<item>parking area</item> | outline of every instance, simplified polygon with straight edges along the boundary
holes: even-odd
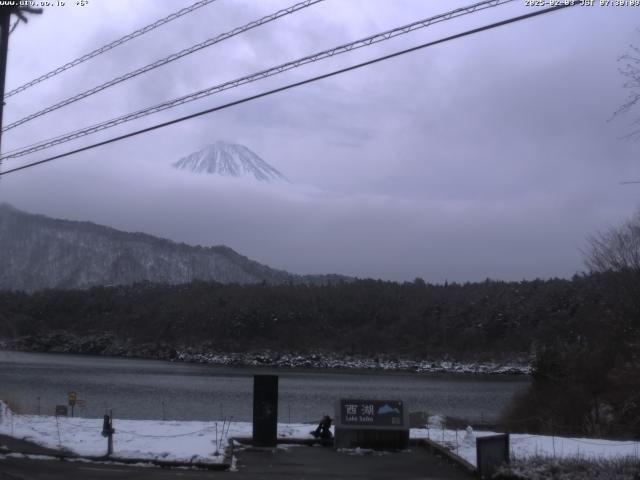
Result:
[[[351,450],[337,451],[330,447],[299,445],[280,445],[276,448],[235,447],[232,470],[223,472],[188,469],[166,469],[148,465],[142,466],[67,460],[63,461],[50,459],[56,452],[25,441],[0,435],[0,444],[11,450],[28,453],[32,458],[10,455],[0,456],[0,480],[11,479],[47,480],[121,478],[140,480],[186,478],[190,480],[209,479],[213,478],[282,480],[289,479],[303,480],[324,479],[362,479],[373,480],[392,479],[396,480],[423,479],[470,479],[470,475],[444,458],[431,452],[425,447],[413,445],[410,449],[399,452],[377,452],[365,450]]]
[[[247,448],[236,453],[237,478],[274,480],[279,479],[367,479],[371,480],[384,479],[470,479],[470,475],[445,459],[431,453],[426,448],[416,446],[401,452],[367,452],[355,450],[345,451],[336,451],[330,448],[302,446],[286,446],[273,449],[263,449]]]

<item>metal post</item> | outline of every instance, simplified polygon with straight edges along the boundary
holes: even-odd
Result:
[[[114,431],[113,426],[113,414],[111,409],[109,417],[109,425],[108,446],[108,451],[106,455],[111,456],[113,452],[113,435]]]
[[[109,433],[108,438],[108,447],[107,456],[111,456],[113,452],[113,434],[111,433]]]
[[[115,432],[112,421],[113,421],[112,410],[109,415],[105,414],[103,418],[103,426],[102,435],[107,438],[108,443],[107,446],[107,456],[111,456],[113,452],[113,435]]]
[[[456,455],[460,454],[459,453],[459,448],[458,437],[457,426],[455,430],[456,448]]]

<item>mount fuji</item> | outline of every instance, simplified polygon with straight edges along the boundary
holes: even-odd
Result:
[[[171,164],[174,168],[195,173],[214,174],[229,177],[243,178],[248,177],[263,182],[290,182],[284,175],[244,145],[221,141],[217,141]]]

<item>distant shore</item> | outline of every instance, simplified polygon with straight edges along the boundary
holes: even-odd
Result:
[[[413,359],[399,356],[383,355],[374,358],[362,355],[348,355],[331,352],[275,352],[266,350],[243,352],[222,352],[200,347],[192,347],[180,348],[165,344],[130,344],[118,341],[110,334],[82,337],[59,333],[51,335],[25,337],[9,340],[0,340],[0,350],[31,352],[77,354],[148,359],[227,366],[292,368],[390,371],[424,373],[446,373],[508,375],[529,375],[532,371],[531,360],[520,358],[498,361],[460,361],[448,358]]]

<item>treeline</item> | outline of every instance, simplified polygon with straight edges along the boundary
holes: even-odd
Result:
[[[625,269],[615,273],[611,272],[596,274],[584,279],[594,288],[588,288],[580,294],[586,302],[579,315],[562,320],[554,325],[548,321],[544,330],[540,331],[536,339],[533,381],[529,389],[515,399],[504,419],[512,431],[540,432],[557,435],[574,435],[640,438],[640,270]]]
[[[0,292],[0,339],[39,349],[55,348],[51,340],[94,335],[99,340],[91,345],[94,354],[115,341],[128,345],[156,345],[158,349],[190,349],[217,352],[247,352],[263,350],[291,353],[331,352],[335,354],[432,359],[448,356],[461,361],[501,360],[531,355],[536,359],[532,387],[517,399],[505,418],[513,430],[606,435],[640,435],[640,272],[629,270],[574,276],[571,280],[557,279],[516,282],[486,281],[477,283],[430,285],[419,279],[409,283],[363,280],[319,286],[295,285],[241,285],[198,282],[177,286],[148,284],[75,290],[47,290],[34,293]],[[38,342],[47,337],[48,344],[38,348]]]
[[[362,355],[390,354],[429,358],[446,353],[460,360],[492,358],[531,353],[540,345],[561,344],[573,345],[593,341],[618,348],[625,338],[636,333],[640,295],[632,296],[619,286],[621,274],[606,273],[575,277],[571,280],[554,279],[517,282],[486,281],[478,283],[431,285],[419,279],[410,284],[365,280],[321,286],[289,285],[241,285],[198,282],[176,286],[149,284],[113,287],[99,287],[86,290],[47,290],[34,293],[0,292],[0,337],[6,339],[63,331],[81,335],[109,332],[135,343],[168,343],[177,346],[208,345],[219,351],[247,351],[257,349],[304,352],[322,350]]]

